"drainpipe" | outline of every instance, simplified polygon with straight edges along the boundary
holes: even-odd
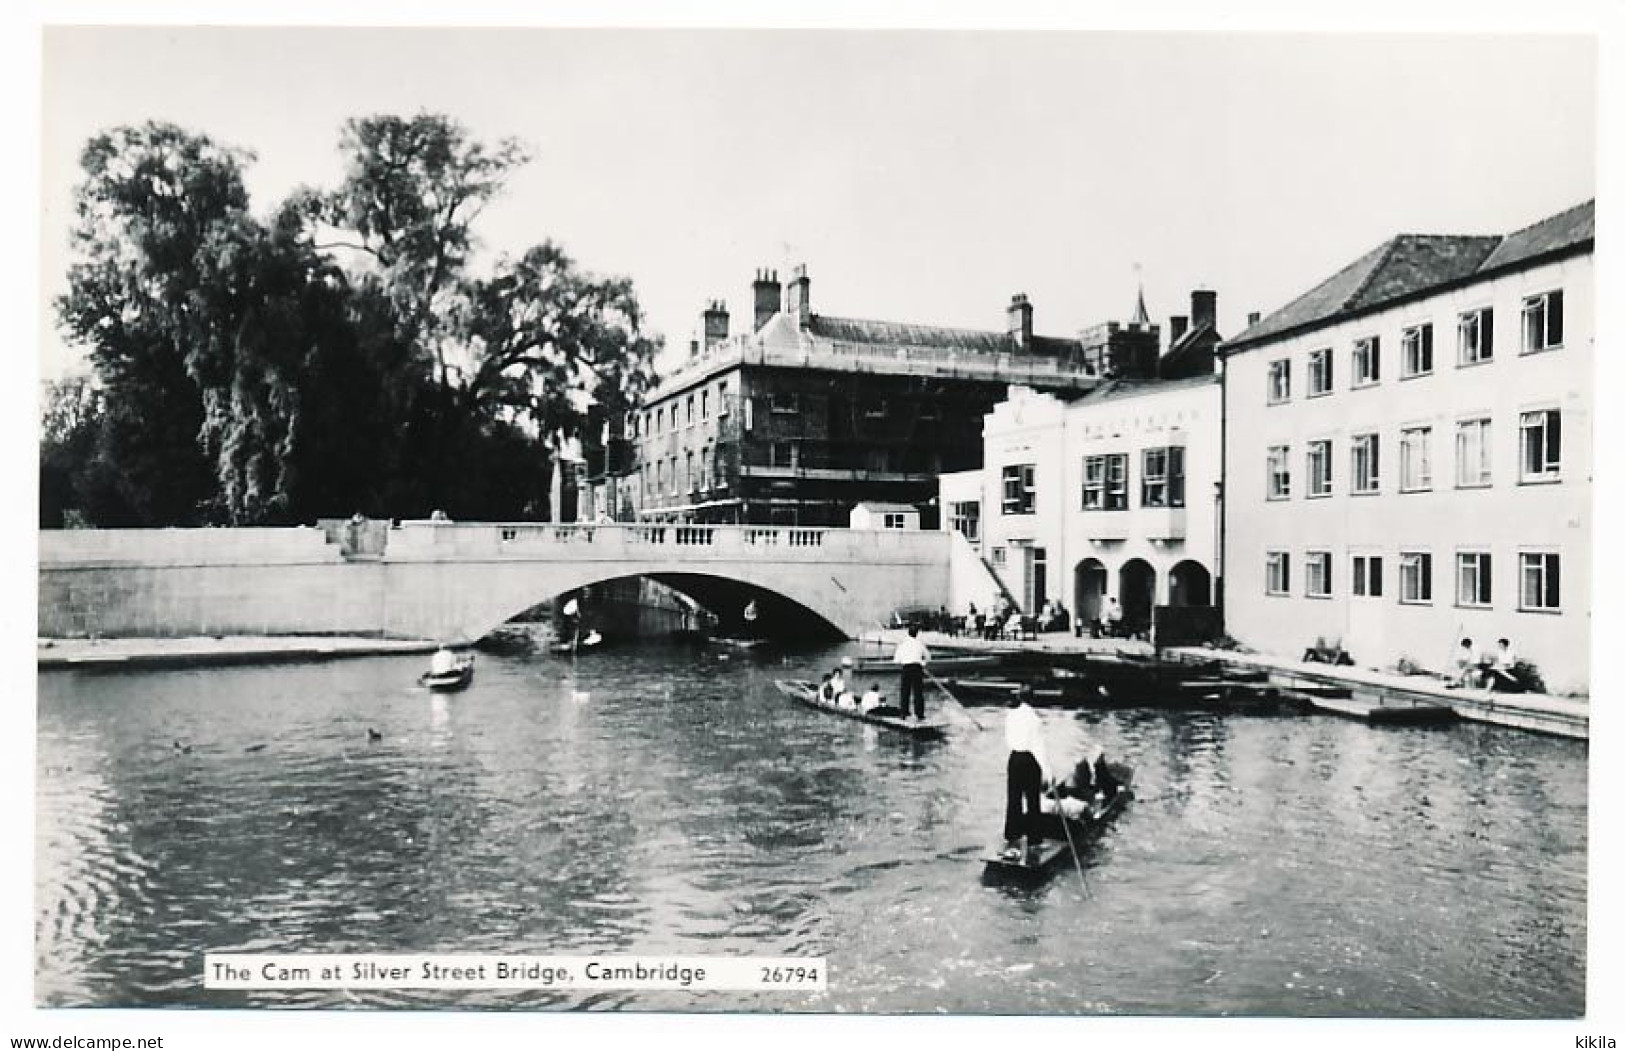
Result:
[[[1220,449],[1219,480],[1216,485],[1215,495],[1218,539],[1215,554],[1216,569],[1214,595],[1218,618],[1218,624],[1221,635],[1228,635],[1225,587],[1227,526],[1227,500],[1226,485],[1227,479],[1228,363],[1226,350],[1222,346],[1218,348],[1218,360],[1221,380]]]

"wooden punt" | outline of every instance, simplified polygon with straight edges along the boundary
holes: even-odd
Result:
[[[857,708],[845,708],[819,699],[817,685],[808,681],[786,680],[775,680],[775,686],[783,695],[806,707],[901,732],[919,738],[935,738],[943,736],[948,724],[939,717],[917,720],[897,716],[863,712]]]

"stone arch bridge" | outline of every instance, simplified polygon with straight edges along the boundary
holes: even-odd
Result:
[[[899,607],[945,605],[949,600],[950,537],[947,533],[759,526],[422,522],[365,523],[360,544],[356,527],[337,522],[327,527],[43,531],[40,535],[39,634],[50,637],[125,637],[251,634],[339,634],[470,642],[538,602],[611,579],[648,575],[691,594],[709,584],[741,588],[849,637],[882,623]]]

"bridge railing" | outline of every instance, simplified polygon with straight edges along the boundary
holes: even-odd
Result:
[[[852,560],[881,556],[925,559],[936,556],[943,543],[941,534],[930,531],[866,530],[786,526],[677,524],[673,523],[599,524],[407,522],[392,532],[385,558],[395,560],[467,558],[546,558],[552,553],[596,560],[647,559],[651,557],[816,560]]]

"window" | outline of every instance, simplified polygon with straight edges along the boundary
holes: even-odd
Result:
[[[1383,560],[1381,556],[1363,555],[1355,555],[1352,559],[1351,590],[1353,595],[1367,597],[1379,597],[1383,594],[1382,566]]]
[[[1493,310],[1488,307],[1462,314],[1458,320],[1458,365],[1469,365],[1487,362],[1493,359]]]
[[[1433,327],[1431,322],[1403,330],[1401,341],[1402,356],[1401,373],[1402,378],[1425,375],[1433,372]]]
[[[701,391],[700,398],[700,409],[701,419],[705,420],[709,419],[709,404],[710,394],[709,390]]]
[[[1308,443],[1307,454],[1307,497],[1328,497],[1332,490],[1331,440],[1317,440]]]
[[[1380,487],[1379,441],[1377,433],[1354,435],[1351,441],[1351,476],[1350,489],[1352,493],[1368,494],[1378,492]]]
[[[1402,552],[1400,556],[1400,594],[1399,599],[1401,603],[1422,604],[1431,603],[1431,554],[1418,552]]]
[[[1266,554],[1266,593],[1273,595],[1288,595],[1290,590],[1290,566],[1288,553],[1281,551],[1271,551]]]
[[[784,441],[772,442],[769,448],[770,466],[777,467],[795,467],[795,448],[792,442]]]
[[[1165,447],[1144,450],[1142,464],[1142,507],[1169,507],[1176,508],[1184,506],[1184,482],[1183,447]]]
[[[656,410],[656,433],[662,432],[665,428],[664,417],[665,419],[665,409],[662,407]]]
[[[695,400],[692,394],[686,400],[686,412],[685,423],[691,426],[694,421],[694,416]]]
[[[1537,553],[1525,552],[1520,554],[1520,609],[1531,611],[1555,611],[1561,609],[1559,584],[1560,570],[1560,556],[1556,553]]]
[[[703,491],[708,491],[712,486],[712,458],[710,445],[706,445],[702,449],[699,460],[700,470],[699,488]]]
[[[717,388],[717,415],[721,417],[729,414],[728,388],[727,381],[719,381]]]
[[[781,414],[793,414],[798,412],[798,403],[796,394],[792,392],[774,392],[769,397],[769,407],[770,413]]]
[[[885,419],[887,412],[886,400],[879,398],[867,397],[860,400],[861,412],[865,419]]]
[[[1456,602],[1458,606],[1477,607],[1487,607],[1491,605],[1491,555],[1486,552],[1458,552],[1457,557],[1457,587]]]
[[[1308,385],[1307,396],[1313,397],[1330,393],[1332,389],[1332,352],[1330,348],[1310,352],[1308,363]]]
[[[1352,358],[1351,386],[1367,386],[1378,383],[1380,379],[1380,341],[1378,337],[1371,337],[1355,341]]]
[[[991,548],[991,561],[994,566],[1004,566],[1006,563],[1006,549],[1002,546]]]
[[[1430,455],[1431,427],[1416,427],[1402,430],[1400,448],[1400,491],[1405,492],[1427,491],[1432,487]]]
[[[1286,401],[1290,399],[1290,359],[1282,359],[1270,363],[1268,367],[1268,402],[1272,404]]]
[[[1563,292],[1558,290],[1526,298],[1523,302],[1523,353],[1529,353],[1551,349],[1561,346],[1563,342]]]
[[[1560,476],[1561,458],[1561,415],[1557,409],[1522,413],[1520,424],[1520,482],[1545,482],[1558,480]]]
[[[1492,467],[1489,417],[1458,421],[1456,433],[1456,485],[1460,488],[1486,487],[1492,485]]]
[[[1007,515],[1022,514],[1032,514],[1034,510],[1034,465],[1006,465],[1003,469],[1003,493],[1002,512]]]
[[[885,512],[883,515],[883,528],[900,530],[906,528],[906,514],[898,512]]]
[[[961,501],[951,503],[950,528],[964,536],[969,541],[975,544],[979,539],[980,501]]]
[[[1331,554],[1327,551],[1311,551],[1305,555],[1305,594],[1309,597],[1329,598],[1331,594]]]
[[[1086,457],[1084,461],[1084,480],[1082,498],[1082,510],[1122,510],[1127,508],[1127,454],[1108,454]]]
[[[1289,446],[1271,446],[1268,451],[1267,468],[1267,500],[1287,500],[1291,494]]]
[[[684,463],[681,491],[686,492],[690,491],[695,487],[696,481],[693,465],[693,452],[689,450],[684,452]]]

